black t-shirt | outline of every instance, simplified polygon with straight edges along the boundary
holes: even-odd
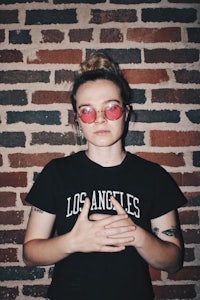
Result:
[[[83,151],[67,157],[56,159],[47,164],[37,179],[26,199],[31,204],[45,211],[57,215],[55,224],[58,235],[68,232],[73,228],[84,202],[86,195],[91,201],[90,213],[103,213],[116,214],[109,199],[112,194],[120,203],[135,223],[150,232],[151,228],[150,219],[158,217],[183,205],[186,200],[174,181],[166,171],[158,165],[138,157],[128,152],[124,160],[120,165],[112,167],[103,167],[90,160]],[[57,300],[114,300],[125,299],[148,300],[153,299],[152,287],[147,264],[133,247],[127,247],[124,251],[117,253],[75,253],[55,264],[51,286],[49,288],[48,297]]]

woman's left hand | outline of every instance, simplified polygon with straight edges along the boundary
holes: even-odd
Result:
[[[134,231],[136,230],[136,226],[133,221],[129,218],[121,220],[117,221],[116,221],[106,226],[106,228],[112,228],[132,226],[135,229],[128,233],[129,235],[129,236],[133,237],[133,241],[130,242],[125,244],[125,246],[133,246],[134,238]],[[126,214],[126,212],[124,209],[116,199],[112,196],[111,196],[110,200],[112,203],[118,215],[122,214]],[[104,219],[110,216],[111,215],[105,214],[93,214],[88,218],[92,221],[95,221]],[[113,235],[112,238],[116,237],[116,238],[120,236],[118,235]],[[121,238],[123,234],[120,234]],[[127,238],[127,234],[126,232],[126,236]]]

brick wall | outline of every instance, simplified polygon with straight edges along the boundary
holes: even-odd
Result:
[[[135,123],[131,121],[126,141],[127,150],[163,165],[172,175],[188,199],[188,204],[179,211],[186,246],[184,268],[178,273],[171,275],[153,270],[151,272],[157,299],[200,299],[200,253],[200,229],[199,225],[200,181],[200,81],[199,60],[200,40],[199,13],[198,9],[200,1],[172,0],[167,1],[107,0],[71,0],[0,0],[0,7],[0,116],[0,226],[0,276],[1,282],[0,299],[43,299],[51,275],[52,267],[25,267],[22,258],[22,243],[30,207],[24,201],[25,196],[37,175],[48,161],[55,157],[65,156],[82,148],[77,144],[72,125],[72,114],[69,95],[72,80],[79,63],[85,58],[86,54],[94,49],[105,49],[121,66],[132,88],[133,106],[136,113]]]

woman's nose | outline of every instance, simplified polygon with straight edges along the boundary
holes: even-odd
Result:
[[[107,120],[106,119],[104,111],[100,110],[98,111],[96,111],[96,116],[95,123],[103,123]]]

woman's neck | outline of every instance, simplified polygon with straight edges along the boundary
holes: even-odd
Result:
[[[90,147],[85,151],[88,158],[95,162],[104,167],[110,167],[118,165],[120,165],[124,159],[126,155],[126,153],[124,149],[122,148],[118,149],[117,147],[100,147],[96,148]]]

